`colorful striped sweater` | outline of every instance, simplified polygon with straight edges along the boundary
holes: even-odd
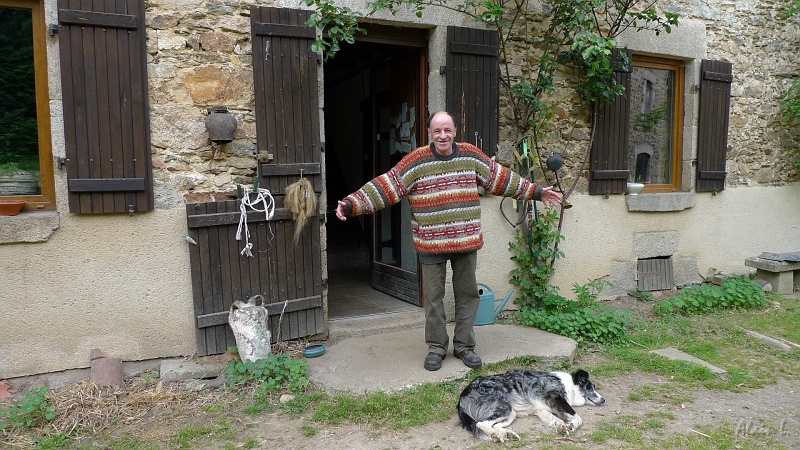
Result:
[[[483,246],[480,219],[481,215],[478,185],[490,194],[528,200],[541,198],[541,188],[491,159],[476,147],[467,143],[454,144],[454,152],[446,158],[435,152],[431,146],[424,146],[416,149],[407,155],[395,166],[386,173],[370,181],[357,191],[345,198],[345,215],[353,217],[374,212],[397,203],[404,198],[408,198],[412,215],[412,229],[414,245],[422,264],[431,264],[443,262],[453,256],[477,250]]]

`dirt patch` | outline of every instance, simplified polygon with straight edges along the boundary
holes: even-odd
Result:
[[[678,293],[678,291],[656,291],[652,293],[654,301],[643,301],[631,296],[627,295],[613,299],[601,301],[603,305],[619,310],[627,310],[633,317],[641,319],[653,319],[657,317],[653,310],[654,302],[672,297]]]
[[[241,395],[221,390],[198,390],[188,388],[179,383],[161,384],[157,378],[145,377],[127,381],[125,387],[118,390],[98,389],[86,381],[54,393],[48,399],[61,410],[71,414],[58,423],[57,430],[65,432],[74,427],[80,428],[82,437],[72,439],[78,445],[107,442],[126,436],[150,439],[162,448],[172,448],[170,442],[178,431],[193,427],[211,429],[205,437],[192,441],[190,448],[271,448],[294,449],[320,448],[377,449],[409,449],[432,448],[445,449],[506,448],[510,446],[479,442],[458,426],[453,404],[453,417],[446,423],[432,423],[400,431],[363,424],[345,423],[333,426],[311,421],[310,413],[297,417],[278,412],[249,414],[240,398],[252,398],[253,391]],[[800,448],[800,380],[793,374],[786,374],[773,385],[739,393],[701,389],[688,392],[667,392],[655,397],[665,399],[659,402],[635,399],[642,390],[671,386],[670,380],[646,373],[630,373],[611,377],[591,377],[607,403],[600,407],[587,406],[576,409],[585,421],[583,427],[565,438],[559,437],[535,417],[518,418],[511,427],[521,435],[525,445],[538,446],[542,440],[595,449],[644,448],[669,437],[674,448],[686,448],[689,438],[719,443],[720,435],[734,443],[732,448],[743,446],[749,448]],[[652,303],[626,296],[604,302],[607,306],[628,310],[636,317],[653,318]],[[599,442],[593,433],[611,427],[622,427],[640,432],[642,445],[616,441]],[[0,447],[25,448],[34,445],[31,436],[21,434],[12,435],[0,433]],[[575,360],[576,366],[590,367],[604,358],[597,353],[587,352]]]

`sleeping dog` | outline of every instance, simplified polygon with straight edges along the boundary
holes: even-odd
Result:
[[[471,432],[479,439],[503,442],[507,439],[518,440],[519,435],[507,427],[518,417],[535,414],[546,424],[555,428],[559,434],[565,435],[581,426],[582,420],[572,406],[584,406],[587,402],[593,405],[602,405],[605,400],[595,389],[586,371],[580,369],[572,374],[561,372],[541,372],[524,369],[515,369],[498,375],[477,377],[462,391],[457,408],[461,426]]]

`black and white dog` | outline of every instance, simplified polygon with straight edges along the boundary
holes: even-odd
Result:
[[[593,405],[602,405],[606,400],[597,392],[586,371],[578,370],[571,374],[563,372],[542,372],[523,369],[515,369],[498,375],[477,377],[462,391],[457,408],[461,426],[471,432],[479,439],[503,442],[507,439],[518,440],[519,435],[507,427],[518,417],[524,417],[534,413],[546,424],[555,428],[560,435],[567,435],[582,425],[582,418],[574,411],[573,406],[584,406],[587,402]]]

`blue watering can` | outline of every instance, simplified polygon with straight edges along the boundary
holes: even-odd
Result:
[[[487,325],[494,324],[497,317],[507,302],[511,297],[514,291],[513,287],[507,295],[495,309],[495,298],[494,293],[490,287],[482,283],[476,283],[483,288],[479,288],[480,300],[478,310],[474,324],[475,325]]]

